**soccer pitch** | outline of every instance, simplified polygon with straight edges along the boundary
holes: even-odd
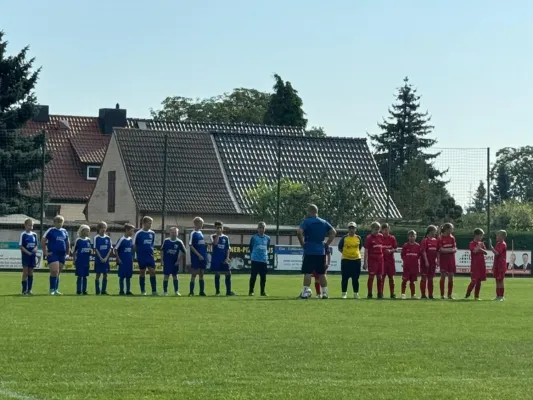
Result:
[[[532,399],[531,387],[533,380],[533,279],[506,279],[506,302],[489,301],[494,297],[494,282],[487,281],[480,292],[484,301],[340,300],[340,277],[330,275],[330,295],[334,297],[328,300],[295,300],[302,284],[299,276],[269,276],[267,286],[268,298],[247,297],[247,275],[233,276],[236,297],[178,298],[75,296],[75,277],[65,273],[61,280],[62,297],[46,296],[48,281],[47,274],[36,274],[33,297],[20,297],[20,274],[0,272],[0,399],[38,400],[43,399],[327,399]],[[456,279],[455,296],[463,298],[468,279]],[[181,293],[187,293],[189,276],[183,276],[180,282]],[[117,293],[117,277],[111,275],[109,293]],[[207,294],[213,293],[213,276],[206,276]],[[132,289],[138,294],[138,279],[134,277]],[[367,294],[363,275],[361,296]],[[91,278],[89,289],[94,292],[94,282]],[[162,276],[157,276],[160,290]]]

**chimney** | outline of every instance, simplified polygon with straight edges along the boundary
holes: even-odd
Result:
[[[32,120],[35,122],[44,123],[46,123],[50,121],[49,110],[49,106],[47,105],[37,105],[36,108],[36,113],[33,118]]]
[[[115,108],[104,108],[99,110],[99,125],[102,132],[106,135],[111,135],[114,128],[122,128],[127,126],[127,110],[119,108],[118,102]]]

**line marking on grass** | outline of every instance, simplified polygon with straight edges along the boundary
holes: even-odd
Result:
[[[38,400],[37,398],[9,390],[4,388],[4,383],[0,381],[0,395],[2,395],[8,398],[16,399],[21,400]]]

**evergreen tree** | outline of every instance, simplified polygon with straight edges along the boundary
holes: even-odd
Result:
[[[484,182],[480,180],[480,182],[472,200],[472,204],[467,211],[472,212],[477,212],[479,213],[487,211],[487,191]]]
[[[44,135],[22,136],[19,130],[34,116],[37,110],[34,88],[41,69],[33,70],[34,58],[27,59],[29,47],[25,47],[16,55],[8,56],[6,52],[8,42],[4,40],[4,32],[0,31],[0,166],[0,215],[26,212],[33,201],[24,195],[24,190],[28,189],[30,182],[39,177],[41,172],[42,158],[42,147],[44,143]],[[46,162],[51,158],[46,154]]]
[[[288,81],[284,82],[279,75],[275,74],[274,77],[275,78],[274,93],[271,97],[264,119],[265,124],[285,126],[306,127],[307,123],[307,119],[305,119],[305,113],[302,108],[303,102],[296,91]]]

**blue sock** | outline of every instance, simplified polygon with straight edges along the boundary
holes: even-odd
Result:
[[[26,280],[22,280],[22,292],[23,294],[27,292],[28,288],[28,281]]]
[[[55,291],[56,289],[56,281],[57,277],[51,276],[49,278],[49,287],[50,291]]]
[[[32,291],[33,283],[33,275],[29,275],[28,278],[27,291],[30,292]]]
[[[56,278],[55,285],[55,290],[58,291],[59,291],[59,285],[60,279],[59,274]]]
[[[120,293],[123,293],[124,291],[124,278],[121,277],[119,280],[119,287]]]
[[[173,281],[174,289],[175,292],[178,292],[178,279],[174,279]]]
[[[83,277],[82,280],[82,292],[87,292],[88,280],[88,278],[87,277]]]
[[[150,286],[151,284],[152,293],[155,293],[157,291],[156,282],[156,276],[150,276]]]
[[[95,291],[98,296],[101,292],[100,287],[100,282],[99,278],[96,278],[95,281]]]
[[[199,279],[199,283],[200,293],[204,293],[205,285],[205,283],[203,279]]]
[[[225,278],[225,284],[227,293],[231,293],[231,275],[226,275]]]
[[[164,293],[167,293],[168,291],[168,280],[164,280],[163,283],[163,287]]]
[[[78,294],[82,292],[82,277],[78,276],[76,282],[76,293]]]
[[[126,292],[131,292],[131,278],[126,278]]]
[[[145,277],[140,276],[139,278],[139,282],[140,288],[141,293],[145,293]]]
[[[191,280],[190,283],[190,292],[191,294],[194,293],[195,285],[195,281]]]
[[[103,278],[102,283],[102,292],[106,292],[107,286],[107,278]]]
[[[214,279],[215,283],[215,290],[217,294],[220,292],[220,275],[215,275]]]

